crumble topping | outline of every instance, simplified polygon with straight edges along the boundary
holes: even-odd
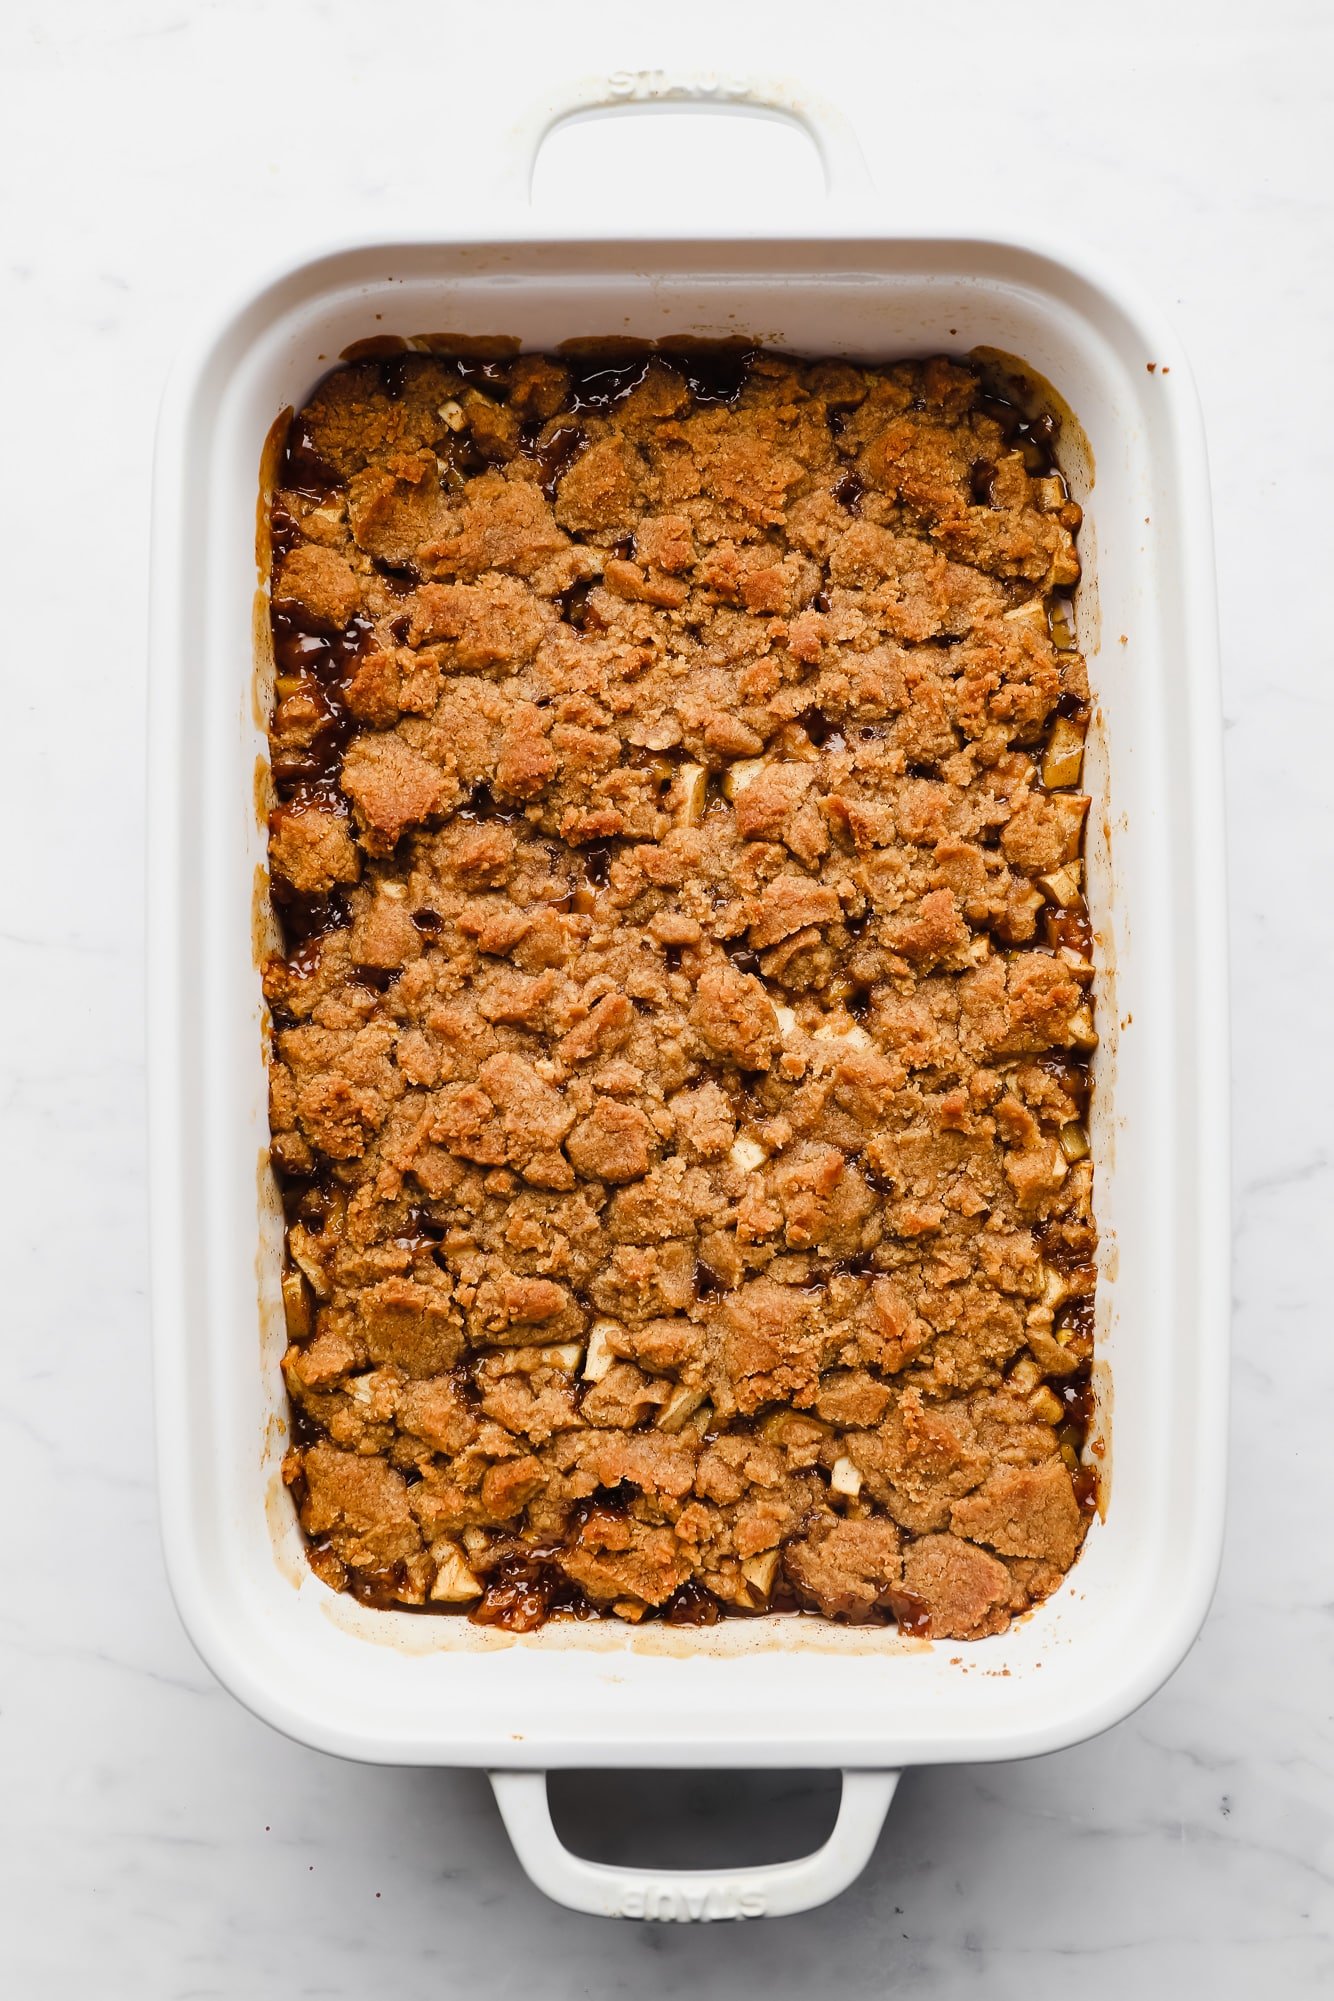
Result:
[[[709,352],[480,361],[404,353],[337,368],[291,422],[270,521],[274,555],[271,878],[286,954],[270,960],[272,1158],[285,1201],[292,1444],[284,1468],[319,1577],[372,1603],[456,1612],[522,1629],[560,1611],[693,1621],[798,1606],[938,1637],[983,1637],[1052,1590],[1077,1555],[1096,1495],[1082,1449],[1089,1422],[1095,1236],[1086,1125],[1093,1029],[1079,778],[1090,691],[1068,622],[1080,515],[1054,462],[1051,420],[1026,421],[970,368],[941,359],[884,366]]]

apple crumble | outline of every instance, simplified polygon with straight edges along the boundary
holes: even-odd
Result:
[[[273,651],[271,886],[284,949],[269,961],[272,1159],[284,1202],[291,1441],[284,1468],[318,1577],[373,1604],[456,1612],[521,1631],[556,1613],[693,1622],[793,1608],[960,1640],[992,1634],[1055,1588],[1079,1551],[1097,1496],[1088,1455],[1095,1242],[1086,1123],[1094,1029],[1080,775],[1090,689],[1069,621],[1080,516],[1055,461],[1053,421],[1026,418],[974,369],[943,358],[881,366],[704,349],[475,359],[402,351],[340,365],[291,420],[269,509]]]

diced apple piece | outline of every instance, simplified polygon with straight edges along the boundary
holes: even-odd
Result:
[[[581,1344],[574,1342],[542,1346],[530,1346],[501,1350],[494,1357],[501,1374],[531,1374],[542,1368],[550,1368],[572,1374],[578,1369],[583,1353]]]
[[[301,1271],[290,1266],[283,1274],[281,1285],[287,1334],[290,1340],[303,1340],[311,1334],[314,1324],[309,1287]]]
[[[1002,622],[1011,622],[1024,620],[1045,628],[1047,620],[1045,602],[1041,597],[1031,599],[1003,614]]]
[[[611,1337],[621,1332],[619,1324],[611,1320],[604,1319],[596,1321],[590,1331],[582,1374],[583,1380],[595,1382],[600,1381],[608,1372],[617,1358],[610,1344]]]
[[[753,1172],[763,1164],[768,1157],[764,1148],[756,1141],[744,1135],[735,1140],[729,1152],[729,1159],[732,1165],[742,1172]]]
[[[747,1583],[760,1601],[767,1601],[770,1595],[779,1560],[779,1550],[771,1549],[741,1563],[741,1572]]]
[[[439,1602],[460,1603],[482,1596],[483,1586],[468,1564],[459,1546],[446,1538],[431,1546],[431,1556],[437,1567],[430,1593],[431,1600]]]
[[[835,1461],[831,1471],[830,1482],[832,1490],[850,1498],[856,1498],[859,1494],[863,1483],[861,1474],[851,1458],[841,1455]]]
[[[1027,1336],[1030,1347],[1044,1371],[1049,1375],[1067,1375],[1079,1368],[1079,1358],[1068,1353],[1061,1335],[1055,1334],[1048,1328],[1034,1327],[1032,1311],[1027,1317]]]
[[[1090,803],[1087,796],[1065,792],[1054,792],[1049,802],[1060,824],[1064,863],[1076,858],[1082,836],[1085,816]]]
[[[846,1049],[863,1049],[871,1046],[871,1037],[863,1027],[854,1021],[841,1022],[837,1017],[828,1017],[814,1032],[813,1039],[820,1042],[835,1043]]]
[[[1070,1017],[1068,1028],[1069,1046],[1081,1052],[1090,1052],[1097,1048],[1099,1039],[1093,1021],[1091,1008],[1085,1004]]]
[[[1038,1421],[1054,1426],[1060,1423],[1064,1415],[1064,1408],[1060,1400],[1048,1385],[1044,1384],[1029,1398],[1029,1408]]]
[[[451,431],[459,432],[465,428],[468,420],[462,405],[456,399],[449,399],[438,409],[438,415]]]
[[[1055,552],[1050,573],[1052,583],[1059,587],[1072,587],[1078,583],[1082,574],[1081,566],[1072,538]],[[1058,649],[1062,643],[1057,640]]]
[[[1074,627],[1073,605],[1067,600],[1058,598],[1052,602],[1048,616],[1049,633],[1057,651],[1076,651],[1077,643]]]
[[[332,1292],[330,1282],[314,1238],[304,1225],[295,1223],[289,1231],[288,1242],[289,1253],[309,1282],[317,1299],[327,1300]]]
[[[797,1018],[794,1010],[789,1006],[774,1003],[774,1012],[778,1022],[780,1034],[787,1038],[797,1030]]]
[[[1061,1127],[1058,1135],[1061,1148],[1067,1161],[1072,1163],[1088,1157],[1090,1149],[1088,1136],[1082,1124],[1077,1121],[1071,1121]]]
[[[1049,735],[1042,762],[1042,783],[1049,789],[1061,789],[1078,785],[1084,751],[1084,730],[1070,718],[1058,716]]]
[[[685,763],[678,767],[674,777],[670,801],[674,824],[681,826],[697,826],[704,817],[707,802],[708,768],[699,764]]]
[[[764,757],[739,760],[729,765],[722,778],[722,792],[729,801],[733,800],[752,783],[766,767],[768,761]]]
[[[656,1422],[658,1428],[671,1433],[677,1432],[698,1411],[705,1401],[706,1392],[678,1384],[674,1389],[659,1414]]]
[[[1069,1286],[1067,1278],[1056,1267],[1043,1264],[1044,1289],[1042,1296],[1042,1303],[1053,1311],[1069,1296]]]
[[[1036,878],[1037,884],[1048,899],[1063,909],[1070,908],[1080,897],[1080,890],[1073,871],[1073,866],[1067,863],[1054,871]]]

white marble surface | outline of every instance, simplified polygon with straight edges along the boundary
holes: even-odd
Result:
[[[0,1979],[16,2000],[180,2001],[479,1992],[495,1996],[893,1993],[1109,1997],[1334,1992],[1329,1422],[1334,1386],[1330,1301],[1334,807],[1328,752],[1334,697],[1326,612],[1334,265],[1329,198],[1334,49],[1321,0],[1024,4],[734,6],[679,0],[669,9],[513,0],[506,8],[339,0],[12,0],[0,17],[3,312],[4,803],[12,861],[0,889],[6,1363],[0,1379],[5,1580],[0,1597]],[[1031,1765],[910,1774],[866,1878],[839,1904],[803,1920],[706,1930],[601,1925],[554,1910],[521,1877],[479,1776],[357,1769],[290,1746],[244,1714],[197,1664],[167,1598],[156,1538],[146,1324],[141,892],[145,583],[150,439],[162,376],[187,311],[215,270],[280,256],[313,236],[453,214],[487,181],[486,133],[545,70],[698,61],[805,76],[856,116],[890,216],[1035,223],[1131,267],[1174,311],[1198,370],[1215,466],[1228,744],[1236,1064],[1236,1400],[1231,1525],[1221,1590],[1202,1640],[1171,1686],[1102,1741]],[[566,156],[583,201],[731,201],[726,182],[702,186],[700,163],[603,167],[582,133]],[[734,1789],[752,1831],[777,1816],[770,1793]],[[783,1812],[813,1811],[796,1785]],[[665,1812],[644,1787],[639,1817]]]

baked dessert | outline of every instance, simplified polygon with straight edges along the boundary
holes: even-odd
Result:
[[[1087,1455],[1096,1244],[1086,1123],[1094,1029],[1079,782],[1090,690],[1069,622],[1080,514],[1055,463],[1051,419],[1027,420],[973,369],[943,358],[878,367],[704,350],[465,359],[402,351],[338,367],[290,422],[271,504],[273,653],[271,883],[284,949],[264,970],[272,1021],[272,1157],[287,1215],[291,1487],[318,1576],[374,1604],[459,1612],[521,1630],[559,1612],[700,1622],[793,1607],[960,1640],[994,1633],[1054,1588],[1077,1555],[1097,1496]]]

